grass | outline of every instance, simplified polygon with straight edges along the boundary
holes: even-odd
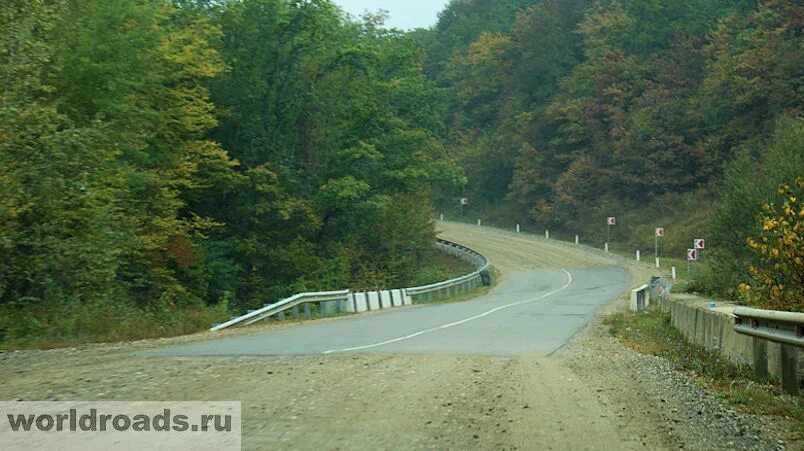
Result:
[[[406,286],[421,286],[455,278],[468,274],[476,270],[474,265],[458,258],[433,248],[421,261],[422,263],[415,274],[407,281]]]
[[[491,278],[491,284],[487,286],[480,285],[473,290],[458,295],[446,296],[440,296],[434,293],[433,296],[433,300],[429,301],[424,300],[420,301],[414,299],[414,304],[421,305],[428,304],[447,304],[467,301],[488,294],[498,284],[501,278],[501,273],[496,268],[492,267],[489,270]]]
[[[230,315],[224,308],[201,306],[167,308],[159,311],[153,310],[145,310],[134,305],[107,303],[96,303],[73,305],[66,303],[44,307],[20,309],[5,307],[0,310],[0,350],[45,349],[68,347],[89,343],[116,342],[186,335],[207,329],[212,323],[218,323],[229,319]]]
[[[68,347],[89,343],[105,343],[169,337],[191,334],[208,329],[211,324],[225,322],[232,317],[225,304],[214,306],[197,305],[184,307],[171,307],[146,309],[123,303],[96,303],[84,304],[78,303],[55,303],[47,307],[27,306],[22,307],[0,306],[0,350],[43,349]],[[424,285],[461,276],[475,271],[474,265],[434,249],[422,261],[422,265],[409,281],[408,286]],[[482,294],[485,287],[480,288],[447,301],[455,302]],[[336,316],[318,312],[317,306],[312,307],[313,318]],[[286,318],[292,318],[292,312],[286,312]]]
[[[701,347],[687,343],[682,335],[671,324],[670,314],[652,310],[637,313],[629,312],[610,315],[603,320],[610,328],[612,334],[625,346],[641,353],[662,357],[674,364],[702,386],[712,391],[714,395],[726,401],[740,411],[753,414],[773,415],[790,419],[792,424],[786,431],[787,439],[793,441],[804,440],[804,406],[800,405],[799,399],[783,394],[778,386],[767,380],[756,380],[752,368],[745,366],[738,366],[721,357],[717,351],[709,351]]]

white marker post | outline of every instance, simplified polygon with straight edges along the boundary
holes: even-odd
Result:
[[[676,267],[674,266],[672,266],[672,278],[675,282],[677,276],[676,271]]]
[[[607,254],[609,251],[609,244],[607,241],[604,245],[604,249]]]
[[[444,214],[440,214],[440,220],[443,221],[444,221]]]
[[[660,267],[660,261],[659,257],[656,257],[655,261],[655,265],[658,270]]]
[[[642,261],[641,260],[640,250],[636,250],[636,261],[638,262]]]
[[[575,237],[575,245],[579,245],[579,235],[576,234]]]
[[[550,235],[549,230],[545,230],[545,238],[548,239],[550,238]]]
[[[516,227],[516,233],[520,233],[521,230],[520,225],[521,224],[517,224]]]
[[[481,223],[481,219],[478,219],[477,221],[477,225],[480,226],[481,226],[482,222]]]

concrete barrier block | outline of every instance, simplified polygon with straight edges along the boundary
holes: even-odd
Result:
[[[412,305],[412,298],[404,296],[404,291],[400,289],[395,290],[391,290],[391,294],[393,295],[394,301],[395,306],[399,307],[400,306]]]
[[[369,310],[379,310],[380,306],[379,297],[377,292],[370,292],[366,293],[367,297],[367,301],[369,306]]]

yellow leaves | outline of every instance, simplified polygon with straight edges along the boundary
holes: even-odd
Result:
[[[756,282],[754,286],[744,283],[739,286],[738,290],[744,298],[762,307],[780,310],[804,310],[804,289],[800,281],[804,279],[804,241],[800,232],[802,228],[801,218],[804,210],[799,203],[804,185],[804,179],[798,178],[794,189],[789,185],[781,186],[778,192],[783,201],[779,204],[763,204],[763,213],[759,219],[760,233],[758,237],[747,237],[746,242],[747,246],[758,254],[756,263],[749,268],[749,272]]]

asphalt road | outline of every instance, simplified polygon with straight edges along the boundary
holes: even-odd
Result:
[[[693,384],[669,371],[659,358],[638,355],[620,346],[601,324],[600,312],[624,308],[624,300],[610,303],[654,274],[655,268],[611,257],[596,249],[466,224],[438,223],[441,237],[470,246],[488,257],[504,278],[489,295],[468,302],[420,306],[303,323],[281,323],[181,337],[65,349],[0,354],[0,399],[51,400],[241,400],[243,411],[243,450],[301,449],[306,450],[353,449],[556,449],[754,449],[758,446],[733,446],[731,419],[718,429],[699,424],[700,395],[691,396]]]
[[[549,355],[559,349],[590,320],[600,305],[617,297],[627,288],[631,276],[624,270],[612,267],[575,269],[542,269],[512,272],[489,294],[467,302],[417,306],[362,316],[356,316],[330,321],[304,323],[260,334],[175,346],[147,352],[147,356],[216,356],[305,355],[362,352],[505,356],[515,356],[525,353]]]

